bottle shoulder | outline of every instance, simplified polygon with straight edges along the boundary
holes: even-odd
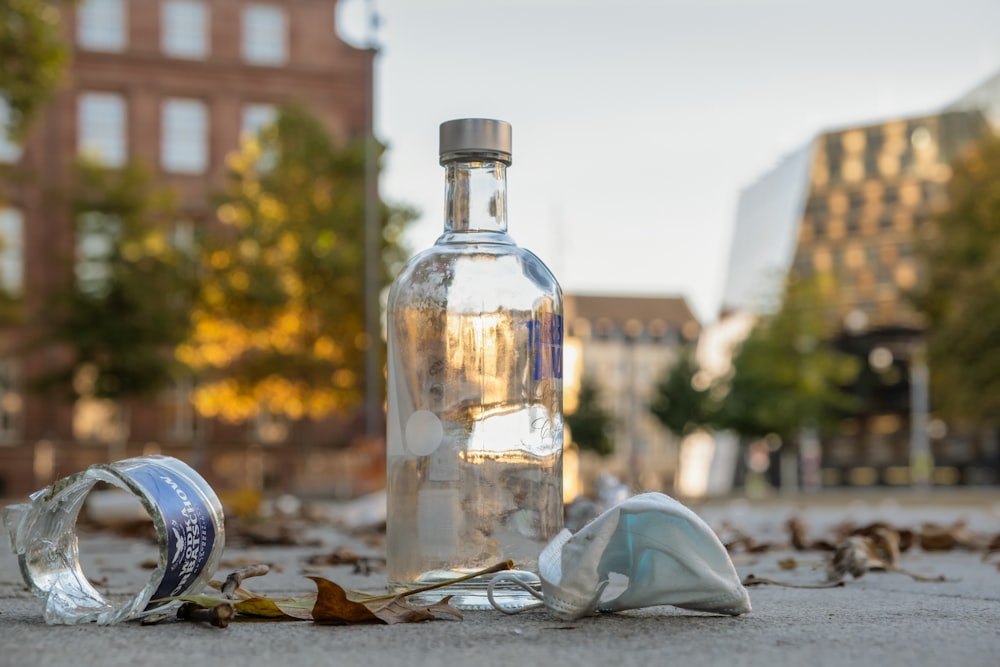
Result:
[[[561,307],[562,291],[555,277],[545,264],[529,250],[513,244],[476,244],[437,244],[420,252],[411,258],[397,276],[390,290],[390,302],[426,297],[451,301],[462,295],[473,300],[479,295],[490,293],[502,294],[519,302],[545,297]]]

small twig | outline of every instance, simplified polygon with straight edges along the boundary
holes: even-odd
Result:
[[[235,599],[235,592],[241,585],[244,580],[248,578],[265,575],[269,572],[270,568],[267,564],[256,564],[241,568],[231,573],[226,579],[220,590],[223,596],[229,599]]]
[[[814,589],[841,587],[845,585],[844,581],[840,580],[823,584],[791,584],[757,576],[753,574],[748,574],[741,583],[745,586],[764,585],[772,585],[791,588]]]
[[[181,620],[195,622],[207,622],[216,627],[223,628],[227,627],[235,615],[235,611],[232,605],[228,603],[221,603],[213,607],[207,609],[199,606],[193,603],[184,603],[178,609],[177,614],[177,618]]]
[[[886,571],[894,572],[906,575],[917,581],[928,582],[946,582],[949,580],[943,575],[938,575],[934,576],[928,575],[923,575],[916,573],[897,567],[887,567]]]

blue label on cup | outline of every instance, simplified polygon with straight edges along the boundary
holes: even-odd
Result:
[[[216,539],[216,533],[210,510],[196,490],[186,481],[162,466],[149,463],[122,473],[144,489],[153,502],[159,507],[165,522],[168,538],[166,569],[159,586],[150,599],[154,600],[180,595],[195,581],[207,563]],[[146,609],[155,608],[161,604],[150,603]]]

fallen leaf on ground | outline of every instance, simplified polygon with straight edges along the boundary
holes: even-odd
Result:
[[[845,539],[838,547],[827,567],[827,581],[841,581],[849,574],[858,579],[869,571],[888,571],[904,574],[918,581],[947,581],[943,576],[929,576],[911,572],[899,566],[899,536],[894,530],[880,527],[874,530],[871,536],[853,535]]]
[[[796,550],[803,551],[816,550],[831,551],[835,549],[835,545],[826,540],[812,540],[808,539],[806,523],[800,518],[796,516],[787,521],[786,526],[789,532],[791,544]]]
[[[335,583],[320,577],[309,577],[317,584],[317,597],[312,612],[313,621],[321,624],[344,625],[370,623],[380,623],[390,624],[419,622],[433,620],[436,613],[449,614],[461,620],[463,618],[460,611],[449,605],[450,596],[430,606],[417,606],[406,603],[404,599],[406,594],[397,595],[389,599],[370,599],[364,602],[351,599],[347,591]]]
[[[188,605],[183,616],[186,620],[209,621],[217,626],[216,614],[207,614],[205,610],[217,610],[221,606],[228,606],[236,614],[233,620],[262,619],[275,621],[310,620],[320,624],[341,625],[372,623],[396,624],[433,620],[442,615],[449,615],[461,620],[463,613],[450,605],[450,595],[429,606],[410,605],[405,599],[411,595],[438,589],[485,575],[512,569],[514,563],[508,560],[496,564],[488,568],[452,579],[395,594],[369,594],[345,589],[337,584],[321,577],[308,577],[317,585],[317,593],[293,597],[269,597],[256,594],[242,587],[241,583],[246,578],[265,574],[268,570],[267,565],[257,564],[248,566],[232,572],[223,583],[213,579],[209,585],[221,591],[218,595],[203,594],[179,596],[160,599],[153,602],[181,601]],[[230,619],[226,618],[220,627],[225,627]]]
[[[354,574],[368,575],[385,567],[385,558],[377,556],[364,556],[357,553],[348,547],[341,546],[329,553],[310,556],[306,561],[307,565],[318,567],[325,566],[352,565]]]
[[[958,548],[973,550],[989,549],[990,541],[986,536],[978,534],[968,529],[967,524],[963,521],[957,521],[949,526],[928,522],[921,525],[919,540],[921,547],[926,551],[946,551]]]

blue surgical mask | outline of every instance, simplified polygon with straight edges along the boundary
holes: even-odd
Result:
[[[733,615],[751,612],[750,600],[723,545],[708,525],[689,509],[670,497],[657,493],[645,493],[628,499],[603,513],[574,535],[565,529],[547,545],[538,558],[544,606],[561,618],[571,620],[598,612],[609,612],[661,605],[671,605],[687,609]],[[625,580],[624,590],[620,585],[608,590],[614,574]]]

